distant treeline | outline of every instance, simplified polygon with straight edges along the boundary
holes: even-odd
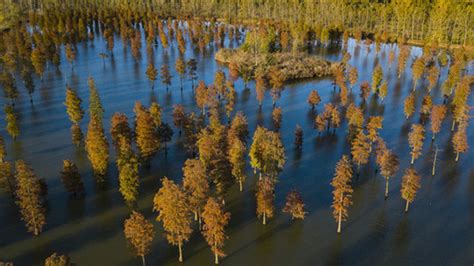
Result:
[[[55,9],[58,13],[65,9],[72,10],[85,9],[89,12],[108,12],[112,10],[128,11],[131,16],[139,14],[144,15],[156,14],[163,18],[173,17],[180,18],[198,17],[204,19],[221,19],[232,22],[252,22],[256,20],[268,20],[286,24],[290,27],[295,27],[308,29],[318,34],[327,30],[333,33],[341,33],[348,30],[352,35],[360,34],[374,38],[378,35],[387,35],[393,40],[403,37],[409,40],[424,41],[435,41],[442,44],[474,45],[474,2],[470,1],[448,0],[429,0],[424,1],[408,0],[362,0],[358,1],[338,0],[229,0],[222,1],[210,0],[143,0],[139,1],[119,0],[61,0],[9,0],[0,5],[0,6],[4,10],[11,10],[6,5],[18,5],[23,12],[30,10],[36,10],[40,12],[45,9]],[[4,18],[0,17],[0,23]]]

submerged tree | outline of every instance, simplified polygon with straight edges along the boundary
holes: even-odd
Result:
[[[63,169],[61,172],[61,180],[65,188],[69,193],[75,197],[79,196],[84,194],[84,185],[77,167],[71,160],[64,160],[63,163]]]
[[[168,88],[171,84],[171,79],[172,77],[170,73],[169,68],[167,64],[163,64],[160,71],[162,83],[166,85],[166,90],[168,90]]]
[[[352,144],[351,153],[354,160],[357,164],[357,168],[359,172],[359,170],[361,165],[364,165],[368,163],[369,158],[371,150],[371,144],[370,144],[368,136],[364,134],[363,130],[360,130],[354,139],[353,138]]]
[[[410,168],[406,170],[405,174],[402,178],[401,193],[402,198],[406,201],[405,212],[408,212],[409,204],[413,202],[415,198],[417,192],[420,187],[420,177],[417,173],[413,168]]]
[[[130,141],[122,137],[121,137],[119,141],[119,149],[117,159],[117,166],[119,173],[118,180],[119,178],[119,190],[125,202],[129,205],[134,204],[138,195],[139,179],[139,161],[132,149]]]
[[[149,63],[146,70],[146,74],[151,84],[152,89],[154,89],[154,84],[157,78],[158,72],[154,65],[151,63]]]
[[[458,127],[458,129],[453,136],[452,139],[453,148],[456,155],[455,161],[458,162],[460,153],[464,153],[468,151],[469,146],[468,144],[466,131],[467,129],[467,123],[465,122]]]
[[[76,265],[72,263],[71,264],[70,258],[66,255],[60,255],[56,253],[53,253],[52,255],[45,259],[44,265],[47,266],[67,266]]]
[[[155,122],[149,111],[139,102],[136,102],[134,109],[135,115],[135,125],[136,143],[141,157],[147,160],[158,151],[160,142],[157,137],[157,132]]]
[[[409,134],[408,139],[411,150],[411,156],[412,156],[411,160],[411,164],[414,164],[414,162],[421,154],[423,147],[425,136],[425,130],[422,125],[417,124],[413,124],[411,128],[411,130]]]
[[[351,91],[353,87],[357,82],[358,78],[358,72],[356,67],[351,67],[349,71],[349,79],[350,87]]]
[[[43,205],[43,197],[40,179],[36,175],[30,167],[23,161],[20,160],[15,163],[16,171],[15,177],[16,181],[16,203],[20,209],[20,213],[24,222],[25,222],[29,232],[33,233],[36,236],[40,234],[46,222],[45,209]]]
[[[191,235],[192,231],[191,225],[192,221],[190,210],[185,192],[177,185],[172,181],[165,177],[162,180],[162,186],[156,194],[155,194],[153,202],[153,210],[159,213],[156,220],[163,223],[163,228],[166,233],[165,234],[168,241],[171,245],[178,246],[179,252],[179,262],[183,262],[182,248],[183,244],[188,241]]]
[[[313,110],[314,110],[316,105],[317,105],[321,102],[321,98],[316,90],[312,90],[307,99],[308,104],[310,105]]]
[[[194,212],[194,220],[199,222],[199,227],[201,227],[201,220],[202,216],[201,213],[208,197],[209,191],[210,191],[208,179],[207,178],[205,165],[198,159],[186,159],[183,169],[183,187],[188,196],[188,201],[190,209]]]
[[[136,255],[141,257],[143,266],[145,266],[145,255],[149,253],[154,236],[154,228],[153,224],[146,219],[140,212],[133,211],[129,218],[125,220],[124,225],[124,231],[125,237],[133,248]]]
[[[296,150],[297,149],[301,149],[303,144],[303,130],[301,126],[300,125],[296,125],[296,128],[294,132],[295,138],[294,142]]]
[[[5,109],[5,113],[6,129],[8,133],[15,141],[18,136],[19,136],[20,132],[20,130],[18,126],[17,117],[12,106],[6,104]]]
[[[304,219],[306,213],[304,209],[305,204],[304,203],[299,192],[297,190],[293,189],[288,193],[286,197],[286,201],[285,205],[283,209],[283,212],[288,213],[291,215],[293,220],[296,219]]]
[[[89,96],[89,114],[91,119],[95,117],[101,124],[104,114],[104,110],[102,106],[99,94],[95,85],[95,83],[94,79],[90,77],[88,81],[90,95]]]
[[[373,93],[378,93],[378,90],[381,83],[383,79],[383,70],[381,66],[379,65],[378,64],[375,68],[375,69],[372,76],[372,83],[371,88]]]
[[[239,190],[242,191],[243,189],[243,184],[246,178],[245,171],[246,161],[245,163],[246,148],[245,144],[240,138],[234,138],[229,141],[230,143],[229,149],[228,153],[229,161],[232,167],[232,174],[235,179],[239,184]]]
[[[71,130],[73,142],[77,145],[81,142],[82,138],[82,132],[79,125],[80,121],[82,120],[84,115],[84,111],[81,105],[82,101],[78,95],[76,90],[75,90],[67,86],[66,92],[66,96],[65,103],[67,110],[66,110],[70,120],[73,124]]]
[[[249,154],[250,160],[250,164],[254,169],[254,170],[258,169],[260,172],[260,176],[263,174],[267,175],[272,179],[276,180],[278,174],[282,169],[285,162],[285,150],[278,133],[270,131],[262,127],[258,127],[254,133],[253,142],[250,148]]]
[[[415,111],[415,96],[412,92],[405,100],[404,105],[404,112],[407,120],[410,116],[412,116]]]
[[[224,241],[228,238],[225,233],[225,229],[230,219],[230,213],[224,211],[223,206],[214,198],[210,197],[204,207],[204,210],[202,214],[204,223],[203,229],[202,233],[206,241],[214,254],[215,260],[215,264],[219,264],[219,257],[224,257],[225,255],[222,249],[224,245]]]
[[[352,203],[351,199],[353,190],[351,186],[352,171],[352,167],[348,156],[343,155],[342,159],[337,163],[334,177],[331,182],[331,186],[333,187],[333,202],[332,206],[333,212],[333,216],[338,224],[337,232],[340,233],[341,231],[341,225],[342,221],[348,217],[348,208]]]
[[[432,140],[434,140],[437,133],[439,133],[441,129],[441,125],[446,116],[447,110],[446,106],[444,105],[434,105],[432,108],[430,119],[431,122]]]
[[[91,163],[95,174],[99,176],[104,176],[107,170],[108,161],[109,155],[108,145],[106,137],[103,128],[102,124],[99,119],[94,115],[89,122],[88,129],[85,142],[86,142],[86,151],[89,159]]]
[[[256,196],[257,206],[257,214],[258,218],[262,218],[262,224],[266,225],[267,218],[272,218],[274,214],[274,207],[273,202],[275,197],[274,190],[274,182],[268,177],[263,177],[258,181],[257,188]]]
[[[282,115],[282,111],[281,107],[277,107],[273,109],[272,114],[273,122],[275,127],[277,131],[280,129],[281,125]]]
[[[424,58],[420,56],[414,62],[412,68],[413,87],[413,90],[416,90],[418,80],[421,78],[424,72],[425,67],[425,63]]]
[[[183,88],[183,80],[186,73],[186,64],[184,60],[180,57],[176,60],[175,67],[175,69],[179,75],[180,77],[180,81],[181,91]]]

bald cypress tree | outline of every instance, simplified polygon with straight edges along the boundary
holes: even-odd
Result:
[[[155,122],[149,111],[144,107],[142,106],[140,102],[136,102],[134,109],[135,115],[135,125],[136,143],[141,157],[147,160],[158,151],[159,147],[159,141],[157,137],[157,132]]]
[[[84,118],[84,111],[81,106],[82,102],[81,98],[78,95],[76,90],[67,86],[66,93],[65,105],[67,109],[66,110],[70,120],[73,124],[71,128],[71,132],[72,138],[74,144],[79,145],[82,140],[83,135],[81,129],[79,125],[80,121]]]
[[[268,218],[272,218],[274,214],[274,207],[273,202],[275,197],[274,190],[274,182],[268,177],[263,177],[258,181],[257,188],[256,196],[257,206],[257,217],[262,219],[262,224],[266,224]]]
[[[458,128],[458,129],[453,136],[452,141],[454,151],[456,155],[455,161],[458,162],[460,153],[462,153],[467,152],[467,151],[469,147],[467,139],[467,132],[466,134],[467,128],[467,122],[463,122]]]
[[[180,81],[181,91],[183,88],[183,80],[186,73],[186,64],[184,60],[180,57],[176,60],[175,67],[175,69],[179,75],[180,77]]]
[[[129,125],[127,116],[123,113],[115,112],[111,119],[110,133],[112,140],[112,142],[117,152],[120,150],[119,147],[120,142],[122,138],[130,144],[131,144],[132,136],[133,133]]]
[[[151,245],[153,241],[154,235],[154,228],[153,224],[146,219],[140,212],[133,211],[129,218],[124,221],[124,231],[125,237],[128,241],[132,247],[134,251],[137,256],[141,257],[142,261],[142,265],[145,266],[145,257],[150,251]]]
[[[191,222],[191,213],[185,192],[171,180],[165,177],[162,180],[162,186],[154,196],[153,205],[153,210],[158,212],[157,221],[162,222],[166,238],[171,245],[178,246],[179,252],[179,262],[183,262],[182,248],[184,243],[188,241],[192,233]]]
[[[89,114],[90,118],[91,118],[95,117],[101,124],[104,114],[104,110],[102,106],[99,94],[96,87],[94,79],[91,76],[88,80],[89,90]]]
[[[72,196],[76,197],[80,196],[84,194],[84,185],[77,167],[71,160],[64,160],[63,163],[63,169],[61,172],[61,180],[65,188]]]
[[[304,219],[306,213],[304,209],[305,204],[304,204],[300,194],[297,190],[293,189],[288,193],[286,197],[286,201],[285,205],[283,209],[283,212],[288,213],[291,215],[293,220],[296,219]]]
[[[183,187],[188,196],[189,205],[193,212],[195,221],[199,221],[199,227],[201,227],[201,213],[208,197],[210,190],[209,183],[207,178],[205,165],[199,160],[195,159],[187,159],[183,168]]]
[[[352,167],[348,156],[344,155],[341,159],[337,164],[335,174],[331,182],[331,186],[333,187],[333,202],[332,206],[333,212],[333,216],[338,224],[337,231],[339,234],[341,231],[341,225],[342,221],[346,220],[348,213],[348,208],[352,203],[351,197],[353,190],[351,186],[352,171]]]
[[[118,180],[119,178],[119,190],[125,202],[129,205],[133,205],[136,201],[138,195],[139,179],[139,162],[137,157],[133,151],[131,147],[131,143],[124,137],[120,137],[119,143],[119,149],[116,163],[119,173]]]
[[[421,185],[420,184],[420,177],[416,171],[412,168],[410,168],[406,170],[405,174],[402,178],[401,193],[402,198],[406,201],[405,212],[408,212],[409,204],[413,202],[415,198],[417,192]]]
[[[6,104],[5,109],[5,110],[6,129],[8,133],[15,141],[18,136],[19,136],[20,132],[20,130],[18,126],[17,117],[12,106]]]
[[[316,90],[312,90],[307,99],[308,104],[310,105],[313,110],[314,110],[316,105],[317,105],[321,102],[321,98]]]
[[[152,63],[149,63],[146,70],[146,74],[151,84],[152,91],[154,89],[154,85],[155,81],[157,78],[158,72],[157,70]]]
[[[425,136],[425,131],[422,125],[417,124],[413,124],[411,128],[411,130],[408,137],[409,145],[410,145],[412,158],[411,159],[411,164],[414,164],[414,162],[421,154],[423,147]]]
[[[363,130],[360,130],[354,139],[353,138],[351,152],[353,159],[357,164],[357,168],[359,173],[360,166],[368,163],[370,152],[371,146],[369,140],[369,139],[366,134],[364,134]]]
[[[70,258],[66,255],[60,255],[56,253],[53,253],[52,255],[45,259],[44,265],[47,266],[67,266],[76,265],[72,263],[71,264]]]
[[[23,161],[20,160],[15,163],[16,171],[15,177],[16,181],[16,190],[15,194],[17,199],[16,202],[19,208],[22,219],[26,224],[27,230],[36,236],[40,234],[46,222],[45,209],[43,205],[43,198],[40,179],[36,175],[32,169]]]
[[[222,249],[224,245],[224,241],[228,238],[225,233],[225,229],[230,219],[230,213],[225,211],[223,206],[214,198],[210,197],[204,207],[204,210],[202,214],[204,223],[203,229],[202,233],[206,241],[214,254],[215,264],[219,264],[219,257],[225,256],[224,251],[223,253]]]
[[[100,121],[97,116],[93,116],[89,123],[88,128],[86,139],[86,151],[89,159],[92,165],[94,172],[99,179],[98,181],[102,181],[102,177],[106,174],[109,155],[108,145],[106,137],[104,133],[103,127]]]
[[[436,134],[440,132],[441,128],[441,125],[446,116],[447,110],[446,106],[444,105],[434,105],[432,108],[430,119],[431,122],[432,140],[436,140],[435,139]]]
[[[404,103],[404,112],[407,120],[410,116],[412,116],[415,111],[415,96],[412,92],[405,100]]]
[[[229,149],[228,153],[229,161],[232,167],[232,174],[235,179],[239,184],[239,190],[242,191],[243,189],[243,184],[246,178],[245,172],[245,168],[246,164],[245,162],[246,148],[245,143],[238,138],[234,137],[229,140],[230,144],[229,145]]]

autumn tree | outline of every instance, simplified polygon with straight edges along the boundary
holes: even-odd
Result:
[[[268,177],[263,177],[258,181],[257,188],[256,196],[257,206],[257,215],[259,219],[262,218],[262,224],[266,224],[267,218],[272,218],[274,214],[274,209],[273,202],[275,197],[274,190],[274,182]]]
[[[437,133],[439,133],[441,129],[441,125],[446,116],[447,110],[446,106],[444,105],[434,105],[432,108],[430,119],[431,122],[432,140],[434,140]]]
[[[91,163],[95,174],[99,176],[104,176],[107,170],[107,167],[109,155],[108,145],[106,137],[104,133],[103,127],[101,123],[96,116],[93,116],[89,122],[88,129],[85,141],[86,145],[86,151],[89,159]]]
[[[236,136],[229,140],[229,145],[228,158],[232,168],[232,175],[239,184],[239,190],[242,191],[243,189],[243,184],[246,178],[245,174],[245,170],[246,162],[245,163],[246,148],[245,143],[235,135]]]
[[[415,159],[417,159],[421,154],[423,147],[425,136],[425,130],[423,126],[419,124],[413,124],[411,128],[411,130],[408,137],[409,145],[412,150],[411,151],[411,164],[414,164]]]
[[[180,82],[181,90],[183,89],[183,80],[186,73],[186,64],[184,60],[180,57],[176,60],[175,67],[175,69],[178,74],[179,74],[180,78]]]
[[[412,168],[408,168],[410,169],[407,169],[404,176],[402,177],[401,192],[402,199],[406,200],[405,212],[408,212],[409,204],[413,202],[415,198],[417,192],[421,185],[420,184],[420,179],[421,179],[417,172]]]
[[[351,67],[349,71],[349,80],[350,86],[351,92],[353,87],[357,82],[358,80],[358,72],[356,67]]]
[[[180,129],[179,132],[180,136],[181,134],[181,132],[184,125],[184,122],[186,115],[183,105],[179,104],[173,106],[173,114],[172,112],[173,118],[173,123],[175,127]]]
[[[167,64],[163,64],[160,70],[161,78],[162,83],[166,85],[166,90],[168,90],[168,88],[171,84],[171,79],[172,77],[170,73],[169,68]]]
[[[70,120],[73,124],[71,128],[71,132],[73,141],[77,146],[81,142],[82,138],[82,133],[81,129],[79,125],[80,121],[82,120],[84,115],[84,111],[81,106],[82,102],[81,98],[78,96],[77,91],[67,86],[66,92],[66,96],[65,103],[67,110],[66,110]]]
[[[342,221],[347,219],[348,213],[348,208],[352,203],[351,199],[353,190],[351,186],[352,171],[352,167],[348,156],[344,155],[343,156],[336,166],[335,174],[331,182],[331,186],[333,187],[333,201],[332,206],[333,212],[333,216],[338,224],[337,232],[340,233],[341,231],[341,225]]]
[[[256,97],[259,104],[259,108],[263,107],[262,106],[262,103],[264,98],[266,89],[267,87],[267,83],[263,75],[257,75],[256,80],[255,91],[256,89]]]
[[[453,136],[452,139],[453,148],[456,155],[455,161],[458,162],[460,153],[464,153],[467,152],[468,148],[469,148],[466,131],[467,131],[467,123],[465,122],[458,127],[458,129]]]
[[[237,112],[232,121],[231,124],[228,134],[229,139],[237,138],[246,146],[247,142],[249,135],[248,123],[246,118],[244,114],[241,111]],[[230,144],[231,140],[229,140]]]
[[[297,149],[301,149],[303,144],[303,130],[301,126],[300,125],[296,125],[296,128],[294,132],[295,137],[294,142],[296,150]]]
[[[158,151],[160,142],[157,137],[156,125],[153,118],[150,113],[140,102],[136,102],[134,107],[135,117],[135,125],[136,143],[141,157],[147,160]]]
[[[111,119],[110,133],[112,140],[113,145],[115,146],[115,150],[118,152],[120,150],[119,147],[121,139],[123,139],[129,143],[131,143],[133,133],[129,125],[127,116],[123,113],[115,112]]]
[[[219,257],[225,256],[224,251],[223,253],[222,249],[224,245],[224,241],[228,238],[225,232],[225,228],[229,222],[230,218],[230,213],[225,211],[223,206],[214,198],[210,197],[204,207],[204,210],[202,214],[204,223],[202,233],[206,241],[214,254],[215,260],[215,264],[219,264]]]
[[[196,88],[195,93],[195,100],[198,107],[202,110],[202,114],[205,115],[206,111],[206,107],[208,106],[209,102],[209,94],[208,89],[205,83],[201,80]]]
[[[363,101],[367,101],[370,95],[371,89],[369,83],[367,81],[363,81],[360,85],[360,96]]]
[[[405,99],[404,104],[404,112],[407,120],[410,116],[412,116],[415,111],[415,96],[413,93],[409,93],[411,94]]]
[[[304,203],[300,194],[297,190],[294,189],[289,192],[288,193],[286,197],[286,202],[284,207],[283,210],[284,213],[289,213],[292,217],[293,221],[295,219],[304,219],[306,213],[304,209],[305,204]]]
[[[382,129],[383,117],[384,116],[372,116],[368,118],[368,119],[366,127],[367,129],[367,137],[369,141],[370,145],[370,150],[372,150],[372,144],[377,140],[378,136],[378,130]]]
[[[271,87],[271,93],[273,101],[273,106],[275,106],[277,100],[280,98],[284,83],[283,74],[282,72],[274,68],[272,68],[269,72],[268,74]]]
[[[282,115],[282,111],[281,107],[277,107],[273,109],[272,113],[272,117],[274,125],[277,131],[278,130],[279,130],[281,126]]]
[[[139,179],[139,161],[132,149],[130,141],[124,138],[125,137],[120,137],[119,142],[119,147],[117,159],[116,161],[119,174],[118,178],[119,182],[119,190],[125,202],[129,205],[133,205],[136,201],[138,195]]]
[[[40,234],[46,222],[45,211],[40,179],[36,175],[33,170],[24,161],[20,160],[15,163],[16,171],[15,177],[16,181],[16,204],[18,205],[22,219],[26,224],[27,230],[36,236]]]
[[[383,79],[383,70],[381,66],[379,65],[378,64],[375,68],[375,69],[372,76],[372,82],[371,89],[372,87],[372,92],[377,93],[380,85]]]
[[[13,107],[9,105],[5,105],[5,115],[6,129],[8,133],[15,141],[18,136],[19,136],[20,132],[20,131],[17,120],[17,116],[14,111]]]
[[[422,102],[421,113],[426,116],[430,115],[430,113],[432,109],[433,104],[432,99],[430,95],[431,94],[426,94],[424,97]]]
[[[390,178],[394,176],[398,170],[399,168],[399,160],[398,156],[388,149],[383,144],[383,148],[378,148],[377,151],[377,160],[381,171],[381,175],[385,178],[386,183],[385,188],[385,198],[389,197],[388,196],[389,188],[389,182]]]
[[[388,85],[386,81],[383,81],[379,88],[378,93],[379,98],[380,96],[382,103],[383,101],[387,95],[388,93]]]
[[[278,133],[270,131],[262,127],[257,127],[254,133],[253,142],[250,148],[249,154],[250,160],[250,164],[254,170],[254,172],[257,168],[260,172],[260,176],[264,174],[275,180],[278,174],[282,169],[285,162],[285,150]]]
[[[56,253],[53,253],[52,255],[45,259],[44,265],[47,266],[70,266],[75,264],[71,263],[70,258],[66,255],[60,255]]]
[[[8,161],[4,161],[0,162],[0,187],[7,187],[12,197],[14,197],[15,189],[16,183],[15,185],[14,175],[12,167],[12,164]]]
[[[84,185],[77,167],[71,160],[63,160],[63,169],[61,172],[61,180],[65,188],[69,193],[75,197],[80,196],[84,194]]]
[[[71,46],[68,42],[65,47],[65,52],[67,61],[71,64],[71,68],[73,69],[74,67],[74,63],[73,65],[75,58],[76,60],[76,52],[73,46]]]
[[[186,159],[183,169],[183,186],[184,190],[188,195],[189,206],[194,214],[194,220],[199,222],[199,227],[201,227],[201,220],[202,216],[201,214],[210,190],[209,183],[207,178],[205,165],[200,160],[196,159]]]
[[[191,59],[187,62],[188,70],[188,74],[192,84],[192,88],[194,88],[194,82],[197,78],[196,70],[197,68],[197,61],[195,59]]]
[[[313,110],[314,110],[316,105],[318,105],[321,101],[321,99],[317,91],[316,90],[312,90],[307,99],[308,104],[310,105]]]
[[[143,266],[145,266],[145,255],[149,253],[154,236],[154,228],[153,224],[146,219],[140,212],[133,211],[129,218],[124,221],[124,231],[125,237],[133,248],[135,255],[141,257]]]
[[[356,132],[356,133],[360,130],[361,130],[364,123],[364,115],[362,110],[353,103],[351,103],[347,109],[346,114],[346,118],[348,122],[350,130],[352,130]]]
[[[43,82],[43,76],[45,69],[46,62],[46,58],[44,54],[41,50],[40,47],[34,47],[31,53],[31,62],[35,71],[40,77]]]
[[[158,140],[159,138],[160,143],[164,144],[165,156],[167,155],[168,147],[167,148],[167,143],[171,141],[174,133],[172,129],[168,123],[161,123],[157,130]]]
[[[191,235],[192,231],[191,225],[192,221],[190,209],[188,205],[186,194],[182,189],[171,180],[165,177],[162,180],[162,186],[154,196],[153,205],[153,210],[159,213],[156,219],[158,222],[162,222],[167,240],[171,245],[178,246],[179,252],[179,262],[183,262],[182,248],[183,244],[188,241]]]
[[[423,57],[419,56],[414,62],[412,68],[413,89],[414,90],[416,90],[417,83],[419,79],[421,79],[422,76],[424,72],[425,66],[425,62],[423,58]]]
[[[146,74],[151,84],[152,89],[154,89],[154,85],[155,81],[157,78],[158,72],[153,63],[149,63],[146,70]]]
[[[99,94],[96,87],[94,79],[90,77],[88,81],[89,89],[89,114],[91,119],[95,117],[101,124],[104,114],[104,110],[102,106]]]
[[[351,152],[353,159],[357,164],[357,168],[359,172],[359,170],[361,165],[364,165],[368,163],[371,150],[371,146],[369,138],[363,131],[364,130],[360,130],[352,141],[352,145]]]
[[[428,73],[427,79],[429,83],[428,88],[429,92],[430,91],[438,84],[438,80],[440,75],[440,71],[438,67],[435,66],[437,65],[434,65],[429,68]]]

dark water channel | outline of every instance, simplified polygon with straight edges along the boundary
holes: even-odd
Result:
[[[378,61],[383,66],[390,92],[383,103],[371,97],[365,109],[366,115],[383,115],[385,120],[381,134],[387,143],[401,158],[401,169],[391,181],[390,198],[383,200],[384,179],[374,173],[374,155],[354,183],[353,205],[349,211],[349,218],[343,225],[343,233],[338,235],[330,207],[332,199],[330,183],[336,163],[343,154],[349,154],[350,146],[347,140],[347,121],[333,134],[324,134],[319,139],[313,127],[312,113],[305,100],[312,89],[317,89],[323,100],[315,112],[321,112],[323,104],[336,100],[330,78],[287,84],[278,105],[283,108],[282,138],[286,147],[287,161],[276,188],[276,215],[265,227],[256,219],[254,194],[255,180],[251,172],[242,194],[234,185],[226,201],[232,216],[228,229],[229,238],[225,247],[226,256],[221,263],[226,265],[471,265],[474,261],[474,172],[472,151],[462,155],[459,162],[455,163],[451,144],[450,115],[435,143],[442,149],[437,176],[431,177],[433,146],[428,128],[422,157],[416,161],[415,167],[422,176],[422,186],[408,214],[403,213],[404,203],[399,193],[402,173],[410,164],[407,136],[411,123],[419,123],[421,101],[426,92],[427,81],[420,82],[417,92],[417,113],[406,121],[403,114],[403,101],[412,89],[411,73],[408,67],[402,78],[397,80],[395,60],[390,72],[387,65],[390,46],[383,46],[379,54],[373,46],[368,54],[365,45],[358,47],[351,40],[348,49],[353,56],[349,63],[359,69],[359,80],[370,80],[372,71]],[[62,63],[59,73],[52,67],[45,73],[44,82],[36,81],[37,87],[32,106],[24,90],[16,108],[20,120],[21,135],[14,143],[7,135],[3,118],[1,135],[6,139],[9,160],[23,159],[32,166],[38,175],[45,178],[49,187],[47,221],[44,231],[39,237],[32,237],[26,230],[16,206],[6,193],[0,194],[0,260],[13,261],[17,265],[38,265],[53,252],[67,254],[79,265],[140,265],[141,261],[129,249],[122,232],[124,220],[131,210],[126,207],[118,191],[117,172],[111,159],[106,188],[100,188],[95,184],[85,152],[72,145],[64,101],[66,81],[77,89],[87,109],[88,95],[87,79],[90,75],[95,79],[105,110],[105,128],[108,138],[109,121],[114,112],[124,112],[132,122],[134,102],[138,100],[147,105],[155,98],[162,107],[164,121],[172,123],[172,106],[179,103],[185,105],[187,111],[199,111],[195,104],[190,81],[185,81],[185,89],[180,93],[179,77],[173,67],[179,55],[176,43],[165,54],[160,46],[156,48],[153,60],[158,69],[164,63],[169,64],[173,77],[169,95],[158,79],[153,92],[145,75],[147,63],[145,46],[139,63],[134,61],[129,48],[123,49],[121,40],[117,38],[113,57],[107,58],[104,65],[98,55],[107,47],[104,40],[98,36],[92,44],[78,44],[78,55],[73,72],[67,63]],[[181,180],[181,168],[186,156],[175,133],[167,158],[162,151],[153,158],[149,169],[143,169],[138,207],[151,221],[155,215],[151,209],[153,195],[158,190],[161,177],[166,176],[175,180]],[[244,90],[240,78],[236,83],[238,97],[235,109],[246,114],[252,134],[258,124],[272,129],[271,98],[267,92],[262,111],[258,110],[253,81],[249,84],[250,90]],[[77,163],[86,186],[86,197],[82,200],[70,199],[59,179],[63,159],[71,159]],[[157,230],[151,253],[146,257],[149,265],[177,265],[177,248],[168,245],[162,234],[161,224],[155,223]],[[210,265],[213,261],[212,253],[198,231],[184,247],[185,265]],[[185,57],[198,59],[198,77],[210,85],[218,68],[228,72],[213,59],[215,48],[209,48],[204,55],[188,46]],[[293,187],[302,193],[308,213],[304,221],[291,221],[290,217],[281,213],[285,195]],[[301,153],[293,149],[294,130],[297,123],[304,129],[304,144]],[[317,52],[331,60],[339,60],[343,57],[339,50]],[[438,86],[432,92],[434,104],[442,103],[441,91]],[[469,145],[474,148],[474,131],[472,125],[468,130]],[[352,97],[360,104],[359,90],[356,84]],[[413,47],[411,58],[421,53],[421,49]],[[85,133],[88,119],[87,115],[81,126]],[[443,68],[441,82],[445,79],[447,69]],[[474,103],[472,94],[468,103]],[[63,50],[62,62],[66,62]]]

